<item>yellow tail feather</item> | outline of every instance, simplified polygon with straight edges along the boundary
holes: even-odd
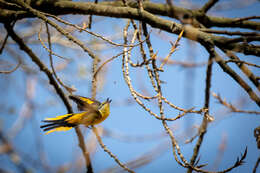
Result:
[[[68,116],[73,115],[71,114],[67,114],[63,115],[57,116],[53,118],[47,118],[44,120],[60,120]]]
[[[66,131],[71,129],[73,127],[57,127],[57,128],[50,130],[45,133],[46,135],[53,132],[58,131]]]

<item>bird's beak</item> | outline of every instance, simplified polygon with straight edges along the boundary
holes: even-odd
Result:
[[[106,102],[111,103],[112,100],[108,98],[107,98]]]

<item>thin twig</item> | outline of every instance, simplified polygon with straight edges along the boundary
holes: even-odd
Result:
[[[43,47],[45,47],[43,48],[49,52],[49,53],[58,57],[65,60],[70,60],[70,59],[57,54],[52,51],[51,49],[47,48],[47,46],[46,46],[41,38],[42,24],[41,22],[40,27],[40,29],[38,33],[38,39]],[[48,26],[45,21],[46,26],[46,30],[47,34],[50,34],[49,29],[48,27],[48,32],[47,30],[47,26]],[[50,38],[50,35],[48,35],[48,38]]]
[[[116,155],[115,155],[106,147],[102,141],[101,137],[99,136],[98,131],[96,127],[92,126],[92,129],[95,134],[98,141],[100,145],[103,149],[103,150],[109,154],[115,161],[118,165],[127,171],[131,173],[134,173],[134,171],[129,169],[129,168],[118,159]]]
[[[244,113],[253,114],[260,114],[260,112],[254,111],[250,111],[240,110],[238,109],[230,103],[229,103],[224,99],[222,99],[220,95],[215,93],[212,93],[213,97],[215,97],[219,102],[219,103],[228,108],[230,108],[228,109],[232,112]]]
[[[55,66],[54,68],[52,53],[53,55],[51,40],[51,36],[49,30],[48,23],[45,22],[46,29],[47,35],[48,40],[49,52],[50,63],[52,71],[56,79],[59,83],[62,86],[70,93],[74,92],[76,90],[73,88],[69,87],[63,83],[56,73]],[[40,30],[38,34],[38,38],[40,39],[40,34],[42,27],[41,25]]]
[[[134,47],[138,45],[139,44],[135,45],[131,45],[119,44],[112,41],[98,34],[88,30],[83,27],[81,27],[75,24],[73,24],[58,17],[54,15],[47,13],[45,13],[41,12],[47,16],[49,16],[62,23],[66,25],[72,26],[73,27],[82,32],[83,31],[84,31],[90,34],[107,42],[112,45],[119,47]]]
[[[200,62],[196,63],[185,61],[184,61],[168,60],[167,63],[167,65],[178,65],[184,68],[200,67],[202,67],[206,65],[208,63],[206,62]],[[160,59],[160,61],[163,61],[163,59]]]
[[[16,2],[25,9],[34,15],[51,25],[53,27],[63,35],[73,42],[79,46],[86,52],[87,52],[90,57],[94,59],[97,58],[95,54],[88,48],[85,46],[83,42],[79,40],[75,37],[71,35],[68,31],[65,30],[54,22],[50,20],[41,12],[35,9],[34,9],[27,4],[25,3],[21,0],[17,0]]]
[[[253,171],[253,173],[256,173],[256,171],[260,162],[260,156],[259,156],[255,164]]]
[[[165,58],[159,68],[160,69],[162,70],[163,66],[168,62],[168,60],[170,57],[176,50],[179,44],[179,42],[183,34],[184,30],[182,30],[174,44],[173,44],[169,53]]]
[[[69,113],[73,112],[72,111],[72,108],[68,101],[68,100],[65,95],[61,88],[59,86],[52,74],[52,73],[47,67],[34,53],[24,42],[14,31],[10,24],[6,23],[4,24],[5,28],[8,32],[8,33],[15,42],[19,45],[21,50],[28,54],[28,55],[31,59],[40,69],[42,71],[46,74],[49,79],[50,83],[55,89],[55,90],[60,97],[64,103]]]
[[[19,61],[18,62],[17,64],[13,69],[6,71],[2,71],[4,70],[0,71],[0,73],[6,74],[9,74],[15,71],[19,68],[22,63],[22,60],[18,57],[15,58]]]
[[[135,46],[131,46],[129,49],[121,52],[116,55],[115,55],[108,59],[102,64],[101,64],[97,70],[95,71],[94,76],[95,78],[97,75],[104,66],[108,63],[122,55],[127,52],[131,51],[134,47]],[[140,44],[142,43],[138,43],[136,46]]]

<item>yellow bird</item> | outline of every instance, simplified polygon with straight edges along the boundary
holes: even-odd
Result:
[[[111,101],[108,97],[105,102],[101,103],[98,101],[85,97],[74,95],[72,95],[68,97],[77,104],[79,110],[83,112],[69,114],[61,115],[54,118],[47,118],[42,122],[48,123],[39,127],[44,129],[42,130],[44,131],[48,131],[44,134],[48,134],[51,133],[55,131],[66,131],[80,124],[87,126],[98,124],[105,120],[109,115],[110,113],[110,105]]]

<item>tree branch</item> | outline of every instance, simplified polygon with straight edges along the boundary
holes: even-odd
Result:
[[[4,25],[8,33],[15,42],[19,45],[21,50],[28,54],[28,55],[31,59],[40,69],[42,71],[46,74],[48,78],[51,85],[53,85],[53,86],[55,90],[62,100],[65,105],[67,109],[68,113],[73,113],[71,105],[69,103],[67,98],[62,90],[54,78],[52,72],[46,67],[44,63],[41,62],[41,61],[33,52],[24,42],[14,31],[10,24],[6,23]],[[84,139],[82,134],[80,130],[77,126],[75,129],[79,142],[79,146],[81,149],[83,153],[83,155],[87,164],[85,165],[89,168],[89,157],[86,151]],[[88,169],[89,172],[90,169]]]
[[[137,9],[129,7],[116,7],[111,5],[103,5],[107,3],[100,3],[98,4],[82,2],[61,1],[48,5],[51,5],[47,8],[43,8],[42,6],[36,6],[36,8],[48,13],[55,15],[70,14],[90,14],[102,16],[106,16],[120,18],[126,18],[135,19],[146,23],[153,27],[172,33],[179,35],[183,28],[183,26],[173,21],[167,20],[157,16],[154,14],[158,14],[163,5],[165,11],[161,11],[168,14],[166,10],[170,7],[160,4],[156,4],[148,2],[144,2],[143,5],[145,10],[141,11]],[[260,48],[252,45],[244,44],[232,43],[226,44],[234,39],[214,35],[202,32],[195,28],[191,30],[187,28],[193,28],[191,27],[185,27],[184,34],[183,36],[189,39],[199,42],[205,42],[210,39],[219,47],[224,47],[227,49],[239,52],[246,54],[260,56]],[[2,17],[7,20],[6,18],[8,17],[9,22],[15,19],[19,19],[30,16],[33,17],[32,13],[50,24],[54,27],[60,32],[62,33],[61,30],[59,30],[55,23],[47,19],[48,18],[37,11],[30,9],[27,4],[26,8],[31,12],[26,14],[24,11],[15,11],[15,14],[8,16],[4,17],[0,15],[0,23]],[[239,27],[243,28],[243,22],[254,22],[249,25],[252,25],[260,30],[260,23],[251,21],[246,21],[238,22],[234,19],[221,19],[224,21],[226,20],[232,23],[238,23]],[[196,18],[198,12],[176,7],[175,12],[181,11],[181,15],[184,12],[191,13]],[[149,7],[146,11],[145,5],[152,6],[153,8],[157,7],[157,10],[154,9],[149,11]],[[210,21],[204,22],[200,21],[203,25],[210,23]],[[67,37],[69,33],[63,33]],[[55,11],[50,11],[50,9],[55,9]],[[224,22],[223,26],[226,26],[226,23]],[[220,20],[220,18],[217,19]]]
[[[215,5],[218,1],[219,0],[209,0],[200,10],[201,12],[206,13],[207,13],[207,11]]]

